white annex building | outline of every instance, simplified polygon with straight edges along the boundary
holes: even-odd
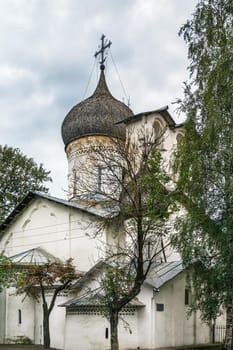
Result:
[[[119,241],[117,229],[110,226],[104,229],[100,236],[96,234],[98,225],[109,213],[108,205],[92,194],[88,193],[88,184],[100,188],[104,170],[86,160],[91,149],[109,149],[111,138],[121,135],[124,140],[127,133],[140,130],[144,133],[154,133],[163,130],[163,157],[169,163],[177,141],[182,134],[182,126],[176,124],[166,107],[134,115],[130,108],[112,96],[106,84],[102,55],[100,77],[96,89],[91,96],[73,107],[65,118],[62,127],[62,134],[68,161],[68,177],[69,199],[65,200],[43,194],[30,192],[0,226],[0,249],[15,262],[25,264],[34,262],[39,263],[50,261],[57,258],[64,261],[72,257],[78,270],[83,272],[83,277],[78,282],[72,292],[60,294],[50,318],[51,338],[51,346],[59,349],[72,350],[100,350],[109,349],[110,328],[108,320],[102,315],[101,309],[90,295],[96,286],[105,252],[104,247]],[[154,349],[158,348],[210,342],[210,328],[201,322],[198,313],[194,313],[187,319],[187,312],[190,300],[189,291],[186,287],[185,272],[177,254],[170,254],[166,260],[162,254],[155,263],[152,272],[143,285],[140,294],[122,311],[122,316],[129,326],[120,321],[119,328],[119,337],[120,349]],[[43,324],[41,304],[32,299],[14,295],[13,291],[8,289],[0,293],[0,343],[7,343],[29,338],[34,344],[41,344],[43,340]],[[83,169],[88,167],[91,175],[87,178]]]

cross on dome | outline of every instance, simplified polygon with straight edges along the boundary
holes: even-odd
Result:
[[[99,51],[95,52],[95,55],[93,56],[98,57],[96,56],[100,55],[100,69],[103,71],[105,68],[104,61],[105,63],[106,57],[104,54],[106,49],[111,47],[112,42],[110,41],[106,42],[105,40],[105,36],[106,35],[102,34],[101,39],[101,46]]]

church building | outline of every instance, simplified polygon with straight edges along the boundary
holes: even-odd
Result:
[[[98,286],[98,280],[102,272],[101,267],[106,256],[106,247],[117,247],[126,243],[121,228],[110,221],[109,225],[101,225],[105,219],[113,216],[117,207],[107,198],[118,199],[122,190],[110,180],[112,168],[119,178],[121,170],[115,165],[118,155],[112,140],[129,143],[129,149],[133,143],[148,142],[153,135],[162,135],[162,141],[158,146],[168,170],[177,142],[182,135],[182,125],[178,125],[170,114],[167,106],[135,115],[127,105],[113,97],[106,82],[104,61],[104,53],[111,43],[106,43],[103,35],[101,50],[95,54],[100,57],[100,75],[96,89],[91,96],[75,105],[65,117],[62,126],[62,135],[68,162],[68,200],[60,199],[46,194],[30,192],[0,226],[0,248],[13,263],[22,264],[41,264],[54,260],[65,261],[69,258],[73,258],[74,264],[82,274],[72,290],[59,295],[50,318],[51,346],[58,349],[71,350],[99,350],[110,349],[110,328],[108,319],[103,315],[100,305],[95,301],[95,291]],[[139,294],[123,309],[119,326],[119,339],[120,349],[152,349],[210,342],[210,327],[202,323],[198,311],[187,318],[187,313],[190,302],[190,293],[186,285],[185,273],[179,255],[171,250],[166,251],[166,258],[163,249],[157,259],[151,273],[145,281]],[[28,339],[34,344],[43,344],[43,319],[41,303],[28,297],[16,296],[10,287],[0,294],[0,343],[13,343]],[[103,152],[111,162],[111,169],[103,165],[104,161],[101,157]]]

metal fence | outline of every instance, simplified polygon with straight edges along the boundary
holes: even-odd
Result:
[[[212,342],[215,343],[223,343],[225,338],[226,327],[222,325],[214,324],[212,327]]]

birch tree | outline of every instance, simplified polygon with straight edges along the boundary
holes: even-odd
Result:
[[[226,346],[232,349],[233,293],[232,273],[233,265],[233,99],[232,95],[233,87],[233,4],[231,0],[200,0],[192,17],[183,25],[180,32],[188,46],[190,80],[185,84],[184,97],[179,106],[188,118],[185,127],[185,136],[181,142],[177,155],[176,170],[179,174],[179,179],[177,185],[177,200],[185,206],[186,214],[177,221],[178,232],[174,239],[175,246],[180,250],[185,264],[192,267],[191,279],[194,288],[193,309],[200,309],[204,320],[216,319],[218,315],[220,306],[224,306],[227,312],[227,319]]]

